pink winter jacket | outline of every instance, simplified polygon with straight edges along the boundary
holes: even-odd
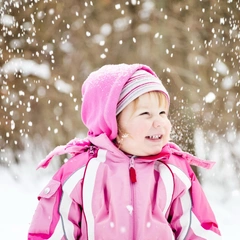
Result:
[[[124,64],[120,66],[109,65],[91,74],[84,84],[83,93],[82,118],[89,131],[87,139],[83,140],[74,139],[65,146],[60,146],[53,150],[39,166],[46,167],[54,156],[66,153],[74,154],[57,172],[48,184],[38,196],[39,202],[29,229],[28,240],[35,240],[43,239],[70,240],[171,240],[175,239],[196,240],[206,239],[211,240],[221,239],[219,230],[213,213],[198,181],[190,166],[192,164],[208,168],[213,164],[209,161],[201,160],[183,151],[173,143],[166,144],[160,153],[154,156],[142,157],[126,155],[115,146],[112,140],[116,138],[117,131],[116,116],[115,116],[117,100],[110,101],[104,95],[105,90],[108,95],[118,99],[123,83],[138,69],[142,68],[154,74],[150,68],[141,64],[128,65]],[[90,99],[94,101],[98,99],[93,107]],[[120,69],[117,75],[115,69]],[[130,170],[134,169],[135,176]],[[102,91],[101,95],[96,91]],[[95,80],[98,84],[93,84]]]

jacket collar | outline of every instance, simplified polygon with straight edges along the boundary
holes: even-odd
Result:
[[[105,149],[111,152],[114,156],[116,158],[115,161],[123,161],[123,159],[128,159],[132,157],[132,155],[129,155],[123,152],[119,149],[117,147],[107,136],[106,134],[101,134],[100,136],[94,137],[88,136],[88,138],[92,144],[102,149]],[[142,156],[134,156],[137,162],[138,161],[144,162],[147,161],[153,161],[165,159],[168,159],[171,154],[170,149],[169,147],[166,147],[167,145],[163,147],[162,151],[158,154],[156,155],[146,156],[140,157]]]
[[[155,155],[147,156],[142,157],[136,156],[135,161],[146,162],[161,160],[162,161],[167,161],[170,157],[172,155],[179,157],[179,161],[183,160],[189,164],[196,166],[201,167],[208,169],[212,168],[214,166],[215,162],[207,160],[200,159],[187,152],[182,151],[180,147],[172,142],[168,142],[162,149],[159,153]],[[114,161],[118,161],[116,162],[122,161],[125,159],[129,159],[129,156],[124,153],[114,145],[114,143],[108,138],[106,134],[102,134],[96,137],[88,137],[91,143],[99,147],[107,150],[111,152],[115,156],[113,160]]]
[[[112,160],[118,162],[126,160],[129,160],[129,156],[125,154],[119,149],[115,146],[113,142],[108,138],[106,134],[101,134],[96,137],[87,136],[89,137],[85,139],[74,139],[65,145],[58,146],[46,156],[46,158],[42,160],[39,164],[37,168],[46,168],[54,156],[70,153],[69,154],[73,155],[73,156],[89,150],[91,145],[92,144],[99,148],[108,150],[114,156]],[[141,157],[136,156],[135,160],[144,162],[149,161],[154,161],[158,160],[165,161],[170,158],[171,154],[172,155],[178,156],[180,161],[183,160],[192,165],[198,166],[209,169],[212,168],[215,162],[200,159],[186,152],[184,152],[175,144],[170,142],[163,147],[161,152],[153,156]]]

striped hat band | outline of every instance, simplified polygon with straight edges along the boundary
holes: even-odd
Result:
[[[117,106],[117,108],[116,115],[117,115],[131,102],[143,94],[148,92],[155,91],[159,91],[164,93],[170,101],[170,99],[167,91],[163,85],[160,79],[148,72],[144,70],[137,70],[126,83],[123,88],[121,92]]]

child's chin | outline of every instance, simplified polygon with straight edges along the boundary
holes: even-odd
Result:
[[[153,148],[149,154],[150,155],[155,155],[159,154],[162,150],[162,147],[157,147],[159,148],[154,149]]]
[[[150,147],[147,149],[142,149],[140,152],[138,148],[136,151],[127,152],[127,153],[130,154],[137,156],[150,156],[159,154],[162,150],[162,146],[157,146],[159,147]]]

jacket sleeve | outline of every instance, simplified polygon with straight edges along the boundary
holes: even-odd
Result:
[[[79,239],[81,233],[79,225],[80,221],[81,209],[78,203],[72,198],[70,192],[64,191],[64,187],[59,181],[52,179],[42,191],[38,197],[39,202],[38,204],[29,229],[28,236],[28,240],[57,239]]]
[[[179,170],[174,172],[175,180],[175,186],[177,194],[174,197],[170,210],[169,217],[169,221],[175,235],[176,239],[193,240],[197,240],[201,239],[208,240],[220,240],[221,238],[220,232],[213,212],[208,202],[199,182],[196,177],[189,165],[188,170],[189,176]]]

